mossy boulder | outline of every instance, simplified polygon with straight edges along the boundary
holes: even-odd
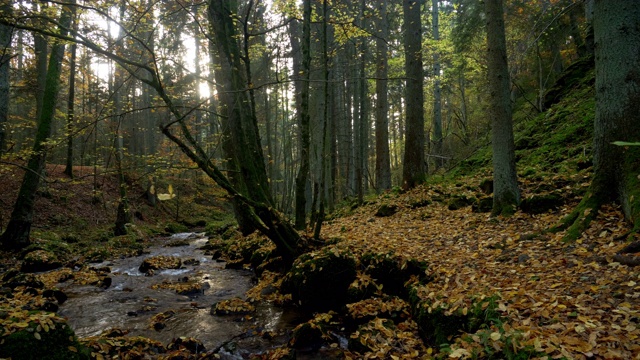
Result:
[[[297,259],[283,280],[280,292],[292,294],[292,300],[304,308],[311,311],[324,311],[339,308],[346,303],[348,289],[350,284],[356,279],[356,260],[348,250],[331,247],[317,251],[304,254]]]
[[[292,332],[292,336],[288,345],[292,348],[305,351],[316,351],[324,344],[333,338],[331,331],[340,323],[334,321],[333,317],[336,313],[330,312],[328,313],[322,313],[318,314],[312,319],[295,327]]]
[[[442,344],[451,343],[452,339],[460,335],[461,332],[471,333],[475,332],[484,326],[488,326],[500,320],[497,311],[497,296],[471,300],[471,305],[467,307],[463,306],[456,307],[452,309],[445,303],[437,301],[433,302],[430,300],[420,298],[418,288],[414,286],[410,292],[409,301],[413,317],[418,325],[419,332],[423,339],[429,343],[439,347]]]
[[[458,210],[465,207],[472,205],[475,200],[475,198],[468,198],[467,196],[461,195],[454,195],[449,201],[447,206],[449,210]]]
[[[398,209],[397,205],[389,204],[384,204],[380,206],[375,214],[376,217],[388,217],[394,215],[398,210]]]
[[[429,281],[426,275],[427,263],[412,259],[407,259],[397,256],[392,253],[367,253],[362,256],[361,262],[364,268],[364,272],[374,279],[376,283],[382,285],[382,291],[387,294],[405,297],[408,293],[405,287],[405,283],[410,280],[414,275],[416,279],[423,281]]]
[[[478,199],[473,203],[472,208],[472,212],[477,213],[487,213],[492,211],[493,202],[493,198],[491,197],[483,197]]]
[[[172,256],[161,256],[163,255],[146,258],[139,267],[139,271],[143,273],[148,273],[156,270],[173,269],[177,269],[181,268],[182,264],[180,258]]]
[[[0,344],[0,358],[10,358],[14,360],[33,360],[40,359],[63,360],[82,360],[90,358],[89,351],[79,343],[74,333],[66,323],[56,323],[52,326],[48,322],[43,325],[35,322],[30,322],[25,328],[2,337],[2,344]],[[4,329],[8,324],[3,324]]]
[[[36,275],[28,273],[24,273],[20,272],[16,269],[11,269],[4,274],[2,278],[3,286],[13,289],[20,286],[23,286],[28,288],[43,289],[45,285]]]
[[[189,231],[189,229],[186,225],[179,223],[170,223],[166,225],[164,230],[169,233],[171,234],[187,232]]]
[[[374,351],[380,347],[378,343],[380,341],[387,341],[387,339],[394,338],[393,334],[397,331],[395,323],[388,319],[376,318],[365,324],[360,326],[356,332],[349,337],[348,344],[348,349],[355,352],[364,353]]]
[[[21,267],[21,271],[30,273],[46,271],[56,269],[61,267],[62,263],[54,253],[44,250],[36,250],[30,252],[26,254],[23,260]]]
[[[489,195],[489,194],[493,193],[493,188],[494,186],[493,179],[491,179],[487,178],[482,180],[479,185],[480,190],[485,194]]]
[[[523,199],[520,205],[521,210],[525,213],[534,214],[541,214],[549,211],[550,210],[554,210],[564,204],[564,198],[558,194],[550,193],[551,194],[534,195],[530,197]]]

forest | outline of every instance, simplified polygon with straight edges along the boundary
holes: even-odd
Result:
[[[0,359],[635,359],[640,358],[640,11],[634,0],[112,0],[0,0]]]

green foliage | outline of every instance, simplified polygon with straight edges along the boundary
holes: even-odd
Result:
[[[16,360],[37,360],[41,359],[62,360],[72,360],[89,359],[89,351],[78,343],[74,333],[67,324],[57,324],[52,328],[47,331],[36,331],[39,325],[35,323],[30,323],[28,327],[23,330],[15,332],[3,338],[3,342],[0,346],[0,357],[9,358]]]

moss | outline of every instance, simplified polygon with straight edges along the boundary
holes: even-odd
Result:
[[[281,288],[282,293],[290,293],[294,302],[311,311],[324,311],[341,307],[346,303],[348,288],[355,279],[356,275],[356,260],[349,251],[332,247],[301,255],[294,263],[288,274],[284,278]]]
[[[171,222],[172,223],[168,223],[165,227],[165,231],[172,234],[186,232],[190,231],[189,230],[189,228],[185,225],[179,223]]]
[[[42,359],[61,360],[71,360],[90,359],[89,351],[78,342],[74,333],[68,325],[64,324],[57,324],[55,329],[50,329],[47,333],[43,330],[37,333],[40,339],[36,338],[35,324],[30,324],[29,328],[11,334],[3,338],[3,342],[0,346],[0,357],[10,358],[14,360],[38,360]]]

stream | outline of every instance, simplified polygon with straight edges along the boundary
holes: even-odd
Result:
[[[219,354],[225,359],[243,359],[252,354],[260,353],[280,345],[288,340],[287,332],[305,319],[294,309],[285,309],[265,303],[256,305],[256,312],[247,317],[238,315],[216,316],[210,314],[211,304],[235,297],[245,298],[245,292],[251,288],[253,273],[247,270],[233,270],[224,268],[225,263],[213,260],[198,249],[208,242],[204,234],[183,233],[160,239],[144,255],[92,264],[95,268],[110,267],[111,287],[104,289],[93,286],[81,286],[70,284],[58,284],[69,298],[59,309],[59,314],[65,316],[79,338],[100,335],[104,330],[115,328],[129,331],[128,336],[142,336],[159,341],[166,345],[173,339],[181,336],[192,337],[201,341],[208,351],[225,344]],[[190,265],[183,265],[181,269],[156,271],[152,276],[146,276],[137,269],[145,258],[158,255],[175,256]],[[170,289],[151,289],[153,285],[168,281],[175,282],[185,278],[202,282],[204,291],[183,296]],[[172,309],[176,313],[164,322],[164,328],[155,331],[149,324],[152,316]],[[188,240],[188,246],[170,247],[165,245],[179,240]],[[266,340],[257,334],[262,331],[272,332],[276,336]]]

